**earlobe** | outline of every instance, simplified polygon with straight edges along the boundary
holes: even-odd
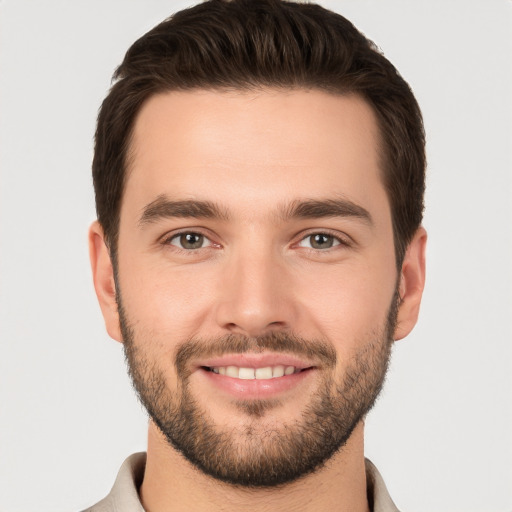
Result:
[[[113,267],[109,251],[106,245],[103,230],[98,221],[94,221],[89,230],[89,251],[93,280],[96,293],[103,316],[108,334],[117,341],[122,342],[122,337],[120,329],[118,310],[116,299],[116,290]]]
[[[427,234],[424,228],[420,227],[416,232],[412,240],[407,249],[402,266],[399,288],[400,302],[394,339],[399,340],[405,337],[411,332],[417,321],[425,282],[425,257]]]

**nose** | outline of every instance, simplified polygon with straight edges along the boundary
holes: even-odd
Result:
[[[253,254],[249,256],[247,254],[234,256],[229,263],[226,273],[221,285],[220,296],[216,310],[216,322],[223,330],[252,337],[278,330],[290,330],[297,318],[297,307],[293,300],[293,291],[292,280],[283,263],[271,255]]]

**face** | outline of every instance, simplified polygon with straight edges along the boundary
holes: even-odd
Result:
[[[371,108],[359,97],[332,95],[317,91],[266,91],[254,92],[175,92],[154,96],[143,106],[135,125],[131,156],[120,216],[116,289],[119,311],[114,290],[95,272],[98,292],[110,334],[123,342],[135,386],[151,417],[173,447],[206,473],[233,484],[268,486],[290,482],[318,468],[341,449],[376,398],[383,381],[398,313],[404,331],[415,322],[397,308],[398,296],[409,298],[406,275],[396,271],[390,206],[381,179],[378,129]],[[97,268],[109,269],[104,250],[97,250]],[[109,271],[102,272],[107,283]]]

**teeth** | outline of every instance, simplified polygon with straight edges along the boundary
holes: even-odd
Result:
[[[294,373],[298,373],[302,370],[297,369],[293,366],[276,365],[272,367],[250,368],[232,366],[222,367],[213,367],[209,369],[214,373],[234,378],[246,380],[258,379],[259,380],[266,380],[290,375]]]
[[[238,378],[241,379],[247,379],[245,380],[254,379],[255,377],[255,370],[252,368],[239,368],[239,373]]]
[[[226,376],[231,377],[238,378],[239,376],[239,371],[238,367],[233,366],[229,366],[227,367],[226,368]],[[220,374],[220,369],[219,372]]]
[[[272,373],[273,378],[280,377],[284,376],[285,367],[283,365],[279,365],[274,367],[273,366]]]
[[[285,368],[284,374],[286,375],[290,375],[294,373],[295,369],[293,366],[289,366]]]
[[[263,368],[257,368],[255,371],[255,378],[258,379],[271,379],[273,376],[272,368],[270,367],[265,367]]]

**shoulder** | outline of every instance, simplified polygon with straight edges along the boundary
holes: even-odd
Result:
[[[123,462],[111,491],[105,498],[96,504],[84,510],[83,512],[145,512],[139,498],[138,491],[144,475],[146,459],[146,453],[142,452],[131,455]]]
[[[86,509],[81,512],[112,512],[117,510],[113,501],[110,495],[109,495],[93,506]]]
[[[365,462],[367,485],[367,493],[368,499],[372,512],[399,512],[399,511],[390,496],[384,481],[381,475],[374,464],[369,460],[365,458]]]

